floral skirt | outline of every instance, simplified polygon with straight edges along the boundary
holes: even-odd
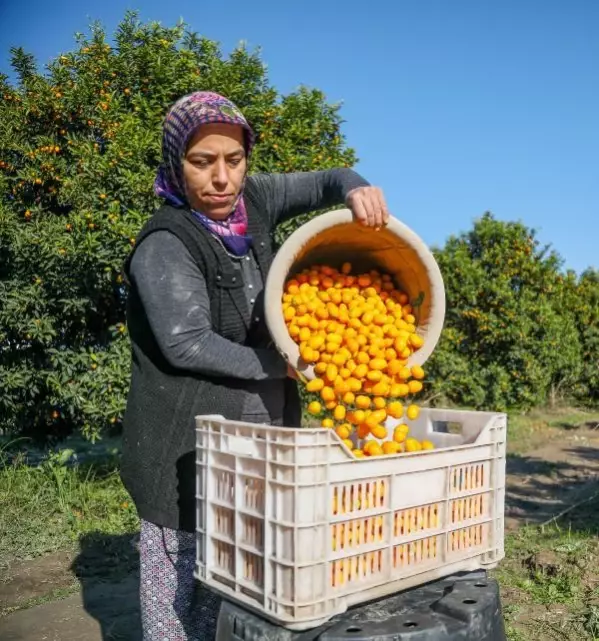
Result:
[[[140,588],[141,616],[144,641],[214,641],[217,621],[220,608],[220,599],[198,584],[193,575],[195,564],[196,542],[193,533],[164,528],[142,520],[139,545],[140,555]]]

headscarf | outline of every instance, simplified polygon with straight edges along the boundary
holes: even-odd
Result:
[[[254,134],[247,121],[236,105],[226,98],[212,92],[195,92],[180,99],[171,107],[164,122],[162,145],[163,162],[159,169],[154,185],[155,193],[176,206],[189,206],[185,193],[185,187],[183,173],[183,163],[189,141],[200,126],[205,124],[220,123],[240,125],[244,129],[246,153],[248,160],[254,144]],[[247,213],[243,197],[244,180],[240,192],[228,217],[222,221],[213,220],[203,213],[192,209],[192,214],[207,230],[219,237],[228,251],[237,256],[246,255],[251,245],[252,239],[247,233]]]

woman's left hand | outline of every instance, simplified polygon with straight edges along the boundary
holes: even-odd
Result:
[[[353,214],[356,221],[366,226],[373,227],[377,230],[386,225],[389,219],[389,214],[382,190],[380,188],[371,186],[366,186],[353,189],[346,195],[346,204]]]

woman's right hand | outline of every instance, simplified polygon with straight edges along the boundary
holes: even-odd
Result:
[[[366,226],[372,227],[377,230],[386,225],[389,219],[389,214],[383,193],[380,188],[371,186],[364,186],[353,189],[346,195],[346,204],[353,214],[356,221]]]

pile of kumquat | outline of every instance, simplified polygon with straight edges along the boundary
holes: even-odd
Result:
[[[298,345],[302,360],[314,366],[315,378],[306,383],[305,388],[312,399],[307,410],[313,416],[322,418],[321,425],[333,429],[357,457],[394,454],[435,448],[432,443],[410,437],[408,424],[401,421],[390,435],[385,425],[386,418],[416,420],[420,410],[412,398],[423,390],[424,371],[419,365],[407,366],[408,358],[425,343],[417,331],[415,311],[406,294],[398,289],[391,276],[375,270],[357,275],[352,274],[352,264],[344,263],[339,270],[327,265],[315,265],[295,275],[286,282],[282,303],[282,308],[289,334]]]

